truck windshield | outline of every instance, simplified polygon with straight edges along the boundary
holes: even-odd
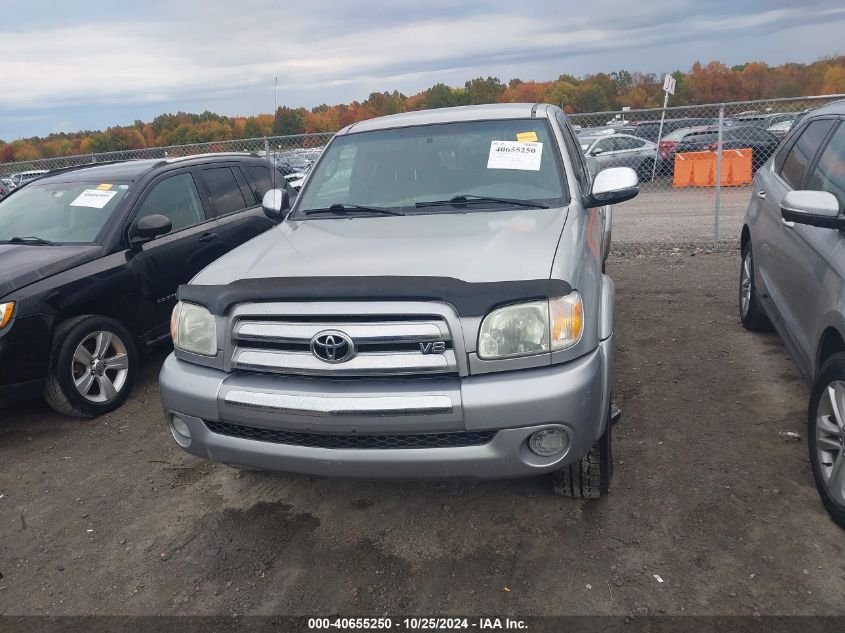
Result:
[[[128,183],[72,182],[58,182],[48,180],[31,183],[0,201],[0,243],[25,238],[31,243],[37,243],[36,238],[54,244],[69,243],[93,243],[129,189]]]
[[[298,199],[293,219],[332,217],[329,213],[307,213],[316,210],[329,210],[334,206],[363,206],[389,209],[409,214],[464,212],[468,210],[562,206],[567,203],[561,163],[556,144],[544,119],[512,119],[451,123],[408,127],[356,133],[337,137],[329,146],[307,181]],[[485,199],[466,204],[469,198]]]

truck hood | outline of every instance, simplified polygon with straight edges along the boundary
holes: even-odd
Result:
[[[96,245],[61,245],[47,246],[16,244],[0,244],[0,299],[18,289],[92,260],[100,256],[103,247]]]
[[[322,276],[423,276],[450,277],[470,282],[548,279],[568,209],[564,208],[378,217],[335,218],[288,221],[232,251],[203,270],[191,283],[204,285],[227,284],[239,279],[277,277]]]

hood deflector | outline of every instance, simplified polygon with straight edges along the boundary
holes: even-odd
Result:
[[[380,276],[333,276],[329,277],[303,277],[244,279],[224,285],[181,285],[177,293],[180,300],[206,306],[212,313],[222,316],[234,305],[242,302],[345,301],[353,300],[368,301],[436,301],[450,303],[461,317],[483,316],[497,306],[563,296],[573,291],[566,281],[550,279],[491,282],[468,282],[448,277]]]

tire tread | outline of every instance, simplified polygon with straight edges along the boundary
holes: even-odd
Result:
[[[594,444],[586,455],[578,461],[567,466],[553,474],[553,488],[555,493],[569,498],[590,499],[598,499],[605,495],[609,488],[609,481],[612,475],[612,449],[610,441],[611,426],[609,418],[604,433]]]
[[[58,412],[67,416],[88,418],[93,416],[76,407],[66,396],[59,383],[56,372],[52,370],[57,364],[57,357],[60,352],[65,335],[80,323],[92,315],[83,315],[66,320],[61,323],[54,332],[49,363],[49,371],[43,390],[42,396],[49,406]]]
[[[744,328],[750,331],[757,332],[768,331],[772,329],[772,324],[759,302],[753,268],[751,274],[751,297],[747,314],[743,317],[741,311],[741,303],[742,299],[740,294],[740,319]],[[743,265],[748,252],[751,251],[753,256],[753,252],[750,240],[742,249],[741,266]],[[741,275],[740,277],[740,292],[741,294]]]

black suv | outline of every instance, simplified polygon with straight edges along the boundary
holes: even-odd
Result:
[[[137,370],[139,354],[169,337],[169,321],[178,288],[216,258],[275,225],[262,211],[262,196],[281,178],[267,160],[251,154],[217,154],[175,159],[131,161],[54,171],[17,189],[0,201],[0,405],[40,392],[52,407],[63,414],[91,417],[115,409],[127,398]]]

